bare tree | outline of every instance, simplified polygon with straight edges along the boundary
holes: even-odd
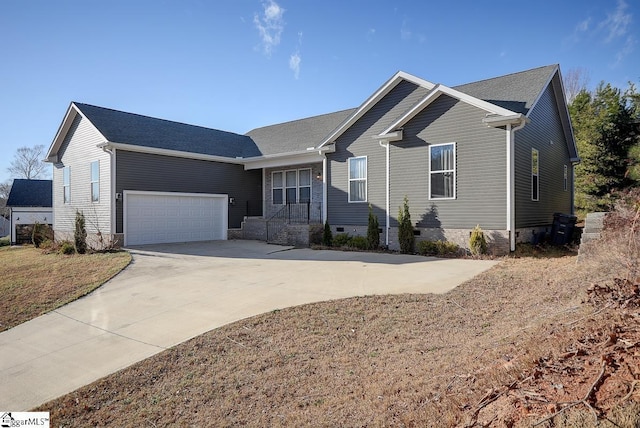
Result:
[[[1,183],[0,184],[0,216],[8,217],[8,208],[6,208],[6,205],[12,184],[12,181],[6,181]]]
[[[33,147],[22,147],[18,148],[10,165],[8,170],[15,178],[34,179],[44,178],[49,176],[46,163],[43,161],[45,148],[44,145],[37,145]]]
[[[582,90],[586,90],[590,79],[588,70],[582,67],[576,67],[568,70],[563,79],[566,99],[568,104],[571,104],[575,98]]]

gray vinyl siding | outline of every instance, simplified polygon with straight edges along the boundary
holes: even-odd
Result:
[[[84,213],[87,232],[91,234],[99,231],[104,234],[110,234],[110,200],[111,190],[110,167],[110,155],[96,146],[105,140],[87,120],[77,114],[59,151],[59,161],[53,165],[53,187],[54,231],[65,232],[73,232],[75,225],[76,210]],[[91,165],[93,161],[100,161],[100,197],[98,202],[91,202]],[[70,203],[65,204],[63,200],[63,167],[70,167]]]
[[[506,135],[504,130],[486,127],[482,122],[487,112],[450,97],[442,95],[404,126],[402,141],[392,143],[390,149],[390,207],[391,227],[397,226],[397,215],[405,194],[408,198],[412,221],[418,228],[471,228],[478,224],[487,229],[506,229]],[[424,96],[424,90],[410,90],[410,83],[400,85],[380,102],[337,141],[335,154],[330,155],[330,185],[328,193],[329,223],[339,225],[362,225],[367,223],[367,204],[347,203],[347,158],[366,154],[368,161],[368,198],[381,224],[384,224],[386,197],[386,151],[372,138]],[[456,200],[429,200],[429,144],[456,143]]]
[[[236,228],[240,227],[246,213],[247,200],[253,203],[262,199],[262,170],[245,171],[242,165],[174,157],[117,150],[116,155],[116,192],[121,193],[127,190],[195,193],[226,194],[231,198],[235,198],[235,204],[229,204],[229,228]],[[121,199],[116,205],[116,226],[118,234],[123,232],[123,203]]]
[[[542,95],[529,117],[531,121],[521,130],[516,132],[515,143],[515,151],[516,173],[515,177],[516,197],[516,228],[522,228],[550,224],[553,220],[553,214],[557,212],[569,214],[571,210],[572,186],[572,170],[568,149],[552,87],[550,84]],[[539,151],[539,201],[531,201],[531,151],[533,147]],[[564,191],[564,165],[567,165],[568,175],[568,189]]]
[[[487,112],[448,96],[442,95],[404,126],[404,139],[391,147],[390,214],[392,218],[391,227],[397,226],[397,214],[406,194],[408,197],[412,221],[418,228],[469,229],[478,224],[484,229],[504,230],[506,226],[506,135],[505,130],[487,127],[482,121]],[[429,145],[456,143],[456,199],[429,199]]]
[[[367,223],[368,215],[368,205],[371,204],[382,225],[384,222],[384,212],[386,201],[386,180],[385,176],[386,166],[386,152],[372,136],[380,134],[389,125],[427,94],[427,90],[407,81],[402,81],[339,137],[336,142],[336,151],[328,156],[328,188],[327,192],[328,206],[328,220],[330,224],[343,225],[361,225]],[[348,158],[367,155],[367,203],[348,203]]]

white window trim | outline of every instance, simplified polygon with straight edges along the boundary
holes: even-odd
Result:
[[[285,184],[285,176],[284,171],[272,171],[271,176],[271,204],[274,205],[285,205],[286,203]],[[278,189],[282,191],[282,203],[277,203],[274,201],[273,194],[274,190],[278,190]],[[275,187],[274,182],[274,175],[280,173],[278,174],[282,174],[282,184],[281,186]]]
[[[457,146],[456,142],[450,142],[446,143],[435,144],[429,145],[428,162],[429,173],[428,194],[428,200],[455,200],[457,196]],[[450,170],[445,170],[431,171],[431,156],[432,148],[442,146],[448,146],[453,144],[453,161],[454,167]],[[431,178],[433,174],[441,173],[445,173],[448,172],[453,172],[453,196],[449,197],[433,197],[432,194],[431,184],[432,182]]]
[[[348,203],[368,203],[368,156],[355,156],[348,158],[347,172],[348,180]],[[350,176],[351,167],[350,166],[352,160],[359,159],[365,158],[365,178],[360,178],[352,179]],[[352,200],[351,195],[351,181],[364,181],[365,185],[365,194],[364,200],[360,200],[356,201]]]
[[[100,162],[101,161],[97,160],[90,163],[90,198],[92,203],[99,203],[100,199]],[[97,180],[94,180],[93,173],[93,164],[97,164],[97,171],[98,173]],[[94,200],[93,185],[97,183],[97,198]]]
[[[308,187],[310,192],[309,193],[310,204],[313,200],[313,181],[312,168],[302,168],[298,169],[293,169],[273,171],[271,173],[271,205],[287,205],[287,194],[286,190],[294,187],[287,187],[286,182],[286,173],[294,171],[296,172],[296,204],[300,204],[300,187]],[[310,179],[309,185],[300,186],[300,171],[309,171],[309,175]],[[282,204],[278,204],[274,202],[273,197],[273,190],[277,189],[282,190]],[[282,173],[282,187],[274,187],[274,181],[273,176],[278,173]]]
[[[540,201],[540,157],[539,150],[532,148],[531,153],[531,201]],[[537,165],[537,173],[534,173],[534,164],[533,166],[534,158],[533,153],[536,153]],[[538,198],[534,198],[534,177],[536,177],[535,184],[535,193]]]
[[[71,180],[70,173],[70,167],[66,165],[63,169],[63,204],[70,204],[71,202],[71,189],[70,184]],[[68,181],[66,180],[65,179],[65,171],[68,178]],[[67,199],[67,195],[68,193],[68,197]]]

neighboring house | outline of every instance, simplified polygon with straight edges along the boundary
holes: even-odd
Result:
[[[10,233],[10,220],[2,216],[0,216],[0,238],[7,237]]]
[[[25,236],[21,231],[31,229],[24,226],[31,226],[36,223],[45,224],[50,226],[54,223],[52,203],[52,180],[40,180],[14,179],[7,201],[7,206],[10,211],[10,218],[11,244],[27,243],[31,241],[31,236],[27,233]]]
[[[90,232],[112,237],[125,245],[233,238],[261,239],[302,244],[308,243],[308,224],[329,222],[334,232],[366,235],[368,207],[379,217],[383,230],[381,242],[397,250],[397,212],[406,195],[418,239],[446,239],[467,247],[470,230],[479,223],[497,253],[515,249],[516,241],[528,241],[541,230],[550,230],[554,212],[573,213],[573,165],[579,160],[564,96],[559,66],[553,65],[454,87],[435,84],[403,72],[397,73],[357,108],[256,129],[241,135],[72,102],[47,155],[54,166],[54,229],[57,238],[72,234],[76,209],[84,212]]]

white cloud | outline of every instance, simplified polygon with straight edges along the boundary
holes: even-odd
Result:
[[[619,37],[623,37],[627,32],[632,20],[632,15],[626,12],[628,5],[622,0],[618,0],[617,6],[613,13],[609,13],[606,19],[600,23],[600,27],[604,28],[608,34],[605,39],[605,43],[608,43]]]
[[[281,7],[273,0],[269,0],[262,3],[264,9],[262,14],[255,13],[253,21],[260,35],[263,52],[268,56],[270,56],[274,48],[280,43],[281,35],[284,30],[284,21],[283,17],[285,10]]]
[[[295,80],[299,78],[300,70],[301,59],[300,54],[296,52],[290,56],[289,63],[289,67],[294,73]]]
[[[403,40],[410,40],[412,37],[412,31],[408,28],[407,23],[407,19],[403,20],[400,32],[402,41]]]

